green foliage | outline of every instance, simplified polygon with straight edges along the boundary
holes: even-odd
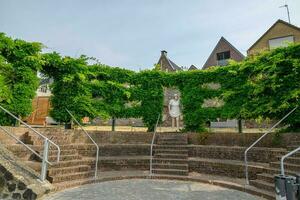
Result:
[[[42,47],[40,43],[31,42],[27,42],[22,40],[14,40],[6,36],[2,33],[0,33],[0,71],[2,76],[1,81],[6,87],[2,86],[0,90],[5,91],[1,96],[5,99],[1,103],[4,107],[8,109],[16,115],[22,117],[28,116],[32,111],[32,100],[35,96],[35,92],[38,88],[39,80],[37,76],[37,70],[41,69],[42,64],[42,60],[40,58],[41,47]],[[1,112],[0,124],[12,124],[11,118],[9,118]]]
[[[180,89],[185,131],[203,131],[207,121],[211,121],[217,118],[254,119],[264,120],[269,119],[275,120],[281,118],[289,111],[299,104],[300,88],[300,45],[294,45],[284,48],[280,48],[247,58],[246,60],[238,63],[232,61],[227,67],[216,67],[206,70],[198,70],[174,73],[160,72],[157,64],[153,70],[143,71],[139,73],[115,67],[110,67],[99,63],[91,65],[89,63],[90,58],[83,56],[78,58],[62,57],[57,52],[40,55],[41,44],[12,39],[0,33],[0,103],[17,115],[23,117],[31,113],[31,103],[38,85],[39,80],[36,75],[37,69],[47,76],[53,78],[51,104],[52,108],[51,115],[59,122],[69,122],[70,118],[65,109],[70,110],[79,120],[86,116],[92,119],[96,117],[127,118],[131,117],[142,118],[149,131],[153,131],[158,115],[163,111],[163,88],[174,87]],[[300,108],[285,121],[291,131],[300,129]],[[10,123],[1,112],[0,123]]]
[[[285,47],[250,58],[238,63],[232,62],[226,67],[217,67],[207,70],[172,73],[161,72],[157,70],[145,71],[137,73],[124,69],[114,68],[99,64],[95,65],[88,65],[84,56],[78,59],[62,58],[57,54],[49,54],[46,63],[52,63],[51,65],[47,64],[44,68],[45,73],[54,78],[52,103],[53,107],[53,116],[60,121],[70,120],[62,110],[68,108],[81,117],[86,116],[93,117],[101,115],[117,118],[124,117],[141,117],[147,126],[149,131],[153,130],[158,116],[163,110],[163,87],[177,87],[181,92],[181,102],[183,106],[183,114],[186,131],[205,131],[205,123],[219,118],[254,119],[278,119],[294,107],[299,104],[299,60],[300,45]],[[292,128],[299,127],[299,110],[287,122]],[[215,101],[224,101],[221,105],[204,106],[208,99]],[[221,86],[215,88],[209,84]]]
[[[60,122],[69,122],[71,118],[66,111],[66,108],[73,113],[78,120],[80,120],[86,116],[93,118],[98,115],[93,107],[92,92],[91,93],[89,78],[90,74],[87,63],[88,58],[84,56],[79,57],[81,58],[62,57],[58,54],[54,52],[55,53],[44,54],[43,56],[44,64],[43,68],[42,73],[52,78],[53,78],[54,82],[51,86],[52,93],[54,94],[51,98],[51,109],[50,113],[53,118]]]
[[[259,118],[266,119],[280,119],[289,111],[299,105],[300,87],[300,45],[294,45],[284,48],[278,48],[272,51],[268,51],[257,56],[251,57],[236,65],[236,70],[233,72],[237,75],[231,77],[224,89],[224,95],[227,106],[228,104],[227,110],[231,117],[236,117],[239,115],[245,119],[255,119]],[[292,130],[300,129],[300,109],[298,109],[286,120],[286,124],[289,124]],[[228,84],[236,83],[237,85],[233,87]]]

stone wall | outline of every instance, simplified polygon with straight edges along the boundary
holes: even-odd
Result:
[[[33,189],[28,188],[26,184],[20,180],[19,180],[13,176],[13,174],[0,164],[0,199],[28,199],[33,200],[37,198],[37,194],[36,193],[31,190]]]
[[[35,171],[26,166],[12,155],[12,154],[0,145],[0,199],[19,199],[34,200],[49,192],[52,188],[48,181],[42,183],[37,180],[39,176]]]
[[[152,140],[153,133],[145,132],[125,132],[99,131],[89,131],[89,133],[94,140],[99,144],[150,144]]]
[[[149,169],[150,161],[149,157],[124,157],[122,158],[102,159],[99,162],[98,169],[100,169],[102,171],[123,170],[147,170]]]
[[[120,156],[146,156],[150,155],[150,145],[144,144],[108,144],[106,145],[99,145],[99,156],[101,157]],[[77,147],[79,155],[85,156],[92,157],[96,155],[96,147],[93,145],[78,145]]]
[[[229,146],[249,146],[264,133],[230,133],[226,132],[224,133],[177,133],[180,134],[188,134],[188,140],[189,144],[200,145],[206,145]],[[89,133],[98,144],[150,144],[152,140],[153,133],[147,132],[129,132],[95,131],[88,131]],[[61,128],[37,128],[37,130],[46,135],[53,133],[60,134],[71,135],[73,143],[92,142],[79,130],[65,130]],[[286,133],[282,135],[282,144],[278,147],[285,147],[291,145],[295,141],[300,141],[300,134],[294,133]],[[274,147],[273,142],[274,133],[270,133],[272,134],[267,135],[264,139],[257,144],[257,147]],[[5,127],[7,128],[20,138],[29,130],[22,127]],[[0,141],[5,144],[14,143],[16,142],[10,138],[0,131]],[[168,133],[157,133],[157,137],[161,134],[170,134]]]
[[[202,145],[206,145],[229,146],[249,146],[259,138],[263,133],[241,133],[243,134],[235,133],[200,133],[202,134],[196,133],[190,133],[189,132],[188,137],[189,144]],[[292,145],[293,141],[300,141],[300,134],[296,133],[284,133],[286,134],[282,134],[282,140],[280,145],[277,145],[277,147],[285,147],[291,145]],[[256,146],[259,147],[274,147],[273,139],[274,137],[274,133],[271,133],[261,140]]]
[[[234,162],[233,161],[229,162],[225,162],[219,161],[219,162],[208,160],[204,162],[203,160],[191,159],[189,159],[189,171],[191,172],[195,172],[207,174],[211,174],[230,177],[239,178],[244,178],[245,176],[245,168],[242,162]],[[256,175],[264,172],[264,168],[261,166],[255,165],[249,165],[249,178],[252,179],[256,179]]]
[[[205,145],[190,145],[188,149],[189,149],[189,157],[197,157],[214,159],[231,160],[243,161],[244,159],[244,152],[246,148],[240,147],[215,146]],[[284,151],[283,149],[267,148],[259,148],[255,147],[248,152],[248,159],[249,161],[265,163],[266,162],[278,161],[277,155],[278,156],[279,156],[283,155]]]

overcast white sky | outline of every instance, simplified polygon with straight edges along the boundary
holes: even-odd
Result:
[[[287,2],[290,6],[291,23],[300,27],[300,0],[174,0],[0,0],[0,31],[14,38],[20,38],[25,40],[41,42],[49,48],[47,51],[57,51],[63,55],[76,56],[83,54],[95,57],[105,64],[134,70],[152,68],[159,58],[161,49],[167,50],[170,59],[180,66],[189,66],[193,64],[201,68],[219,39],[223,36],[245,55],[249,47],[278,19],[287,20],[286,10],[278,7]]]

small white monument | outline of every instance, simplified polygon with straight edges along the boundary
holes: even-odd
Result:
[[[175,122],[176,124],[176,129],[179,130],[179,121],[181,113],[180,110],[180,102],[178,94],[174,94],[173,100],[172,98],[169,102],[168,109],[170,115],[172,119],[172,128],[175,128]]]

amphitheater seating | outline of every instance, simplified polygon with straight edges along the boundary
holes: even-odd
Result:
[[[244,153],[245,147],[233,146],[201,145],[196,145],[188,144],[188,138],[186,134],[160,134],[157,137],[153,152],[153,174],[157,176],[188,176],[193,172],[205,174],[219,175],[234,178],[244,178]],[[69,131],[65,131],[61,129],[45,129],[43,133],[61,146],[61,161],[57,164],[49,166],[47,179],[56,186],[56,190],[58,190],[94,182],[96,147],[82,137],[79,132]],[[135,170],[149,171],[150,147],[149,137],[146,138],[144,144],[141,139],[132,137],[134,142],[122,139],[118,142],[110,143],[102,144],[99,138],[95,138],[98,142],[100,146],[99,169],[99,173],[104,171]],[[274,174],[279,174],[279,161],[280,157],[297,146],[291,145],[287,149],[281,148],[265,148],[261,147],[253,148],[249,153],[249,166],[250,184],[266,197],[270,199],[274,199],[274,186],[273,182]],[[38,159],[20,145],[12,142],[7,142],[7,148],[38,172],[40,171],[40,160]],[[287,159],[285,166],[288,174],[295,174],[300,171],[300,153],[292,157]],[[22,140],[38,151],[42,153],[42,141],[38,138],[29,132],[25,132],[22,136]],[[57,151],[53,149],[50,150],[49,160],[54,162]],[[300,144],[300,142],[294,140],[294,145]],[[101,133],[98,133],[100,137],[105,137]]]

